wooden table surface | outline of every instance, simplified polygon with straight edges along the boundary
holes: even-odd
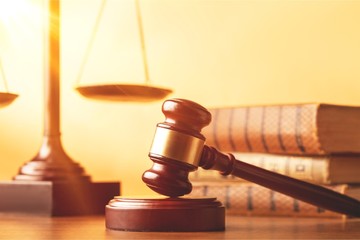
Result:
[[[342,219],[296,218],[270,218],[227,216],[226,221],[226,231],[222,232],[197,232],[193,233],[189,232],[178,233],[144,232],[133,232],[113,231],[105,229],[103,216],[71,217],[59,217],[55,218],[34,216],[4,215],[0,215],[0,239],[12,240],[13,239],[35,239],[39,240],[44,239],[85,239],[89,240],[96,239],[183,239],[187,240],[194,239],[360,239],[360,219],[342,220]]]

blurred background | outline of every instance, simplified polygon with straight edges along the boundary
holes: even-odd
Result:
[[[170,97],[185,98],[195,101],[208,108],[226,106],[320,102],[337,104],[360,105],[360,1],[253,1],[231,0],[140,0],[150,79],[152,84],[173,89],[174,93]],[[130,103],[98,101],[84,98],[73,89],[80,84],[111,83],[144,83],[144,74],[134,0],[108,0],[82,78],[77,78],[102,0],[61,0],[61,125],[63,145],[66,151],[74,160],[82,165],[95,181],[121,181],[123,195],[139,195],[152,193],[141,181],[141,174],[152,165],[147,155],[153,138],[156,124],[164,119],[161,110],[162,101],[150,103]],[[0,109],[0,180],[11,179],[22,165],[33,157],[39,150],[43,132],[44,45],[40,14],[44,0],[1,0],[1,5],[16,2],[13,11],[0,11],[0,54],[10,90],[19,94],[19,98],[6,108]]]

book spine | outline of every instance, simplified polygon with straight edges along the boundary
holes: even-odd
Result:
[[[190,196],[195,197],[215,197],[225,205],[228,214],[252,216],[264,216],[311,217],[324,217],[335,218],[344,217],[344,215],[335,212],[329,211],[323,209],[282,194],[255,184],[247,183],[240,183],[218,184],[202,182],[193,183],[193,190]],[[332,187],[332,190],[340,192],[344,192],[347,185],[338,185]]]
[[[329,163],[330,159],[326,156],[322,157],[295,156],[285,155],[263,154],[240,153],[233,153],[234,157],[243,162],[275,172],[295,178],[317,184],[328,184],[333,183],[330,178],[331,175],[329,171]],[[242,179],[231,176],[224,176],[217,172],[200,169],[190,174],[191,180],[211,180],[234,179],[240,180]]]
[[[317,133],[317,117],[319,104],[308,104],[306,105],[273,106],[257,107],[248,107],[226,108],[211,109],[210,111],[213,117],[212,123],[204,129],[203,133],[207,140],[207,144],[215,147],[222,151],[239,152],[256,152],[286,154],[299,154],[303,155],[316,154],[324,154]]]

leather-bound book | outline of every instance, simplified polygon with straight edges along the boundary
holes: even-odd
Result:
[[[235,157],[235,158],[243,162],[250,164],[275,172],[291,177],[316,184],[342,184],[347,183],[356,184],[360,184],[360,176],[359,172],[360,168],[360,155],[337,155],[315,156],[282,155],[275,154],[255,153],[242,153],[236,152],[232,153]],[[196,171],[191,173],[190,178],[195,181],[202,180],[214,181],[232,179],[239,181],[245,181],[240,178],[236,178],[230,175],[224,176],[216,171],[207,171],[201,168]]]
[[[300,104],[296,105],[285,105],[230,107],[222,107],[209,109],[213,117],[210,125],[203,129],[203,133],[207,140],[207,145],[212,145],[222,151],[241,152],[255,152],[285,154],[314,155],[322,155],[332,153],[360,153],[360,107],[323,104]]]
[[[320,217],[333,218],[346,217],[345,215],[331,211],[323,209],[305,202],[293,198],[266,188],[256,184],[246,182],[242,182],[227,180],[229,181],[193,181],[193,190],[189,196],[194,197],[207,197],[216,196],[219,201],[222,202],[226,209],[227,214],[241,215],[246,216],[267,216],[290,217]],[[338,192],[352,197],[356,199],[360,199],[360,185],[337,184],[339,185],[324,186]]]

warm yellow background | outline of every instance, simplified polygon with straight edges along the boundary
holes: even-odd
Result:
[[[360,1],[292,1],[180,0],[140,0],[141,6],[151,79],[153,84],[170,87],[175,91],[171,97],[187,98],[198,102],[207,107],[232,105],[312,102],[323,102],[343,104],[360,105]],[[62,0],[62,129],[64,146],[69,155],[82,164],[95,181],[110,180],[120,180],[123,185],[123,195],[147,194],[151,193],[141,181],[140,177],[143,171],[152,164],[147,156],[156,123],[162,121],[161,102],[146,104],[114,103],[100,102],[83,98],[73,89],[101,0]],[[11,90],[21,95],[10,107],[0,109],[0,179],[9,179],[16,174],[19,167],[34,156],[41,144],[43,121],[43,64],[42,37],[37,10],[24,11],[17,7],[18,16],[0,24],[0,51]],[[142,82],[144,78],[134,4],[133,0],[108,0],[90,58],[80,83],[128,82],[137,83]],[[39,6],[40,0],[29,1]]]

